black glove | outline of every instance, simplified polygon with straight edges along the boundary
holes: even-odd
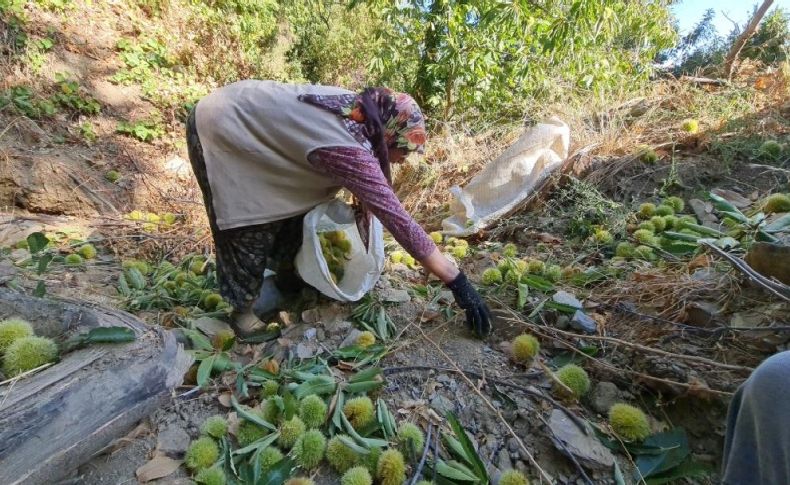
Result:
[[[473,286],[471,285],[462,271],[453,281],[447,284],[448,288],[451,290],[458,305],[466,311],[467,326],[480,337],[485,337],[491,332],[491,315],[487,306]]]

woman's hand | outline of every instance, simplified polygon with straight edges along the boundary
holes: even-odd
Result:
[[[423,266],[442,280],[452,292],[457,303],[466,313],[467,326],[480,337],[486,337],[491,332],[491,314],[486,304],[462,272],[437,249],[421,262]]]

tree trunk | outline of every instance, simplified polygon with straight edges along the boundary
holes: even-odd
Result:
[[[138,422],[169,400],[173,389],[180,384],[193,359],[184,350],[170,331],[147,325],[128,313],[71,300],[35,298],[0,288],[0,319],[15,316],[28,320],[38,335],[62,340],[97,327],[124,326],[135,331],[136,340],[127,344],[94,345],[62,355],[60,361],[53,366],[14,382],[0,386],[0,482],[4,485],[29,484],[51,484],[65,478],[82,464],[114,440],[122,437]]]
[[[753,16],[742,34],[737,37],[725,59],[725,78],[730,79],[733,74],[733,69],[738,56],[748,40],[754,35],[762,19],[773,3],[773,0],[764,0],[762,4],[757,10]]]

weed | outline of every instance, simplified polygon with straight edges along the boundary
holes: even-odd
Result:
[[[19,113],[32,119],[39,119],[47,117],[52,117],[57,111],[55,104],[52,101],[35,96],[30,88],[23,86],[17,86],[8,89],[0,93],[0,110],[11,107]]]
[[[88,115],[99,114],[101,107],[100,103],[91,97],[87,96],[83,96],[80,92],[80,87],[78,83],[70,78],[64,73],[58,73],[56,76],[56,81],[59,91],[52,96],[51,101],[64,108],[80,114]]]
[[[88,122],[84,122],[80,124],[80,132],[81,136],[85,139],[88,144],[94,143],[97,137],[92,123]],[[114,179],[116,180],[111,180],[111,182],[115,182],[120,176],[118,172],[112,171],[119,176]]]
[[[144,142],[151,142],[164,135],[165,131],[161,124],[155,121],[147,120],[146,121],[126,122],[119,122],[116,129],[116,132],[130,136]]]

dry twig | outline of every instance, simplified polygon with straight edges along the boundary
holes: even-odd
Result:
[[[703,241],[701,244],[729,262],[735,268],[745,275],[751,281],[786,302],[790,302],[790,287],[782,283],[773,281],[756,272],[742,259],[728,253],[720,248],[709,242]]]
[[[421,327],[417,326],[425,339],[458,371],[460,375],[475,392],[495,414],[503,424],[510,434],[517,442],[532,464],[540,472],[541,484],[545,479],[549,484],[553,483],[551,478],[543,468],[539,464],[526,446],[523,441],[515,432],[508,422],[504,418],[501,413],[480,390],[476,387],[474,383],[460,368],[450,356],[446,354],[442,348],[423,331]]]

